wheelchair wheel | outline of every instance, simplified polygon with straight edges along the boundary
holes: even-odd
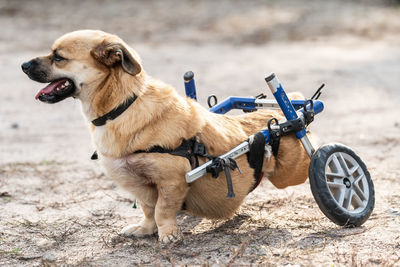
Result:
[[[320,209],[330,220],[339,225],[349,227],[356,227],[362,225],[369,217],[374,207],[375,200],[373,183],[366,166],[356,153],[348,147],[341,144],[333,143],[322,146],[312,155],[309,170],[309,175],[311,190],[314,197]]]

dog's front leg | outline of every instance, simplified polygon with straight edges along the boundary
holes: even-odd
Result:
[[[144,219],[138,224],[131,224],[123,228],[119,233],[126,236],[139,236],[150,235],[156,232],[157,228],[154,216],[155,214],[155,208],[158,197],[157,187],[153,184],[152,184],[150,179],[143,176],[143,174],[150,172],[144,163],[146,161],[142,158],[134,155],[124,159],[117,159],[102,157],[102,162],[108,176],[110,176],[117,184],[136,197],[144,213]]]
[[[121,234],[138,236],[152,234],[158,228],[159,239],[164,243],[170,242],[179,238],[179,233],[177,225],[176,216],[177,212],[181,210],[183,202],[186,197],[189,188],[183,175],[192,168],[186,158],[155,153],[131,155],[127,160],[123,161],[119,164],[105,162],[105,166],[108,173],[119,185],[130,192],[135,195],[142,207],[145,217],[143,221],[138,225],[129,225],[122,230]]]
[[[156,232],[157,228],[154,216],[155,212],[155,208],[154,206],[150,206],[142,202],[138,199],[141,207],[144,214],[144,219],[138,224],[132,224],[128,225],[121,230],[120,234],[127,236],[139,236],[137,237],[154,234]]]
[[[177,225],[177,220],[176,216],[178,211],[180,211],[188,190],[188,185],[185,183],[171,185],[171,184],[160,185],[158,192],[158,198],[155,210],[155,218],[158,229],[159,240],[163,243],[167,243],[175,241],[181,239],[181,234]]]

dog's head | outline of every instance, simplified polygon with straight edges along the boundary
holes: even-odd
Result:
[[[139,56],[118,37],[101,31],[87,30],[82,30],[69,33],[61,37],[55,41],[52,47],[52,51],[49,55],[35,58],[22,64],[22,70],[27,74],[30,79],[43,83],[50,83],[46,87],[42,89],[37,93],[36,98],[43,102],[52,103],[58,102],[68,97],[73,96],[79,98],[89,98],[101,85],[112,71],[120,70],[131,75],[135,76],[142,72]]]

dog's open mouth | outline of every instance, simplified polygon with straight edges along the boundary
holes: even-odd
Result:
[[[39,91],[34,98],[38,99],[43,102],[50,103],[55,103],[60,101],[68,97],[72,96],[72,95],[75,91],[75,86],[73,82],[69,79],[65,78],[61,79],[59,79],[52,82],[44,88]]]

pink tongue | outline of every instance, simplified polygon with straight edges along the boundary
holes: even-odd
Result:
[[[67,79],[63,79],[51,83],[44,88],[42,89],[36,94],[35,99],[38,99],[41,94],[48,94],[50,93],[57,88],[57,87],[62,85],[66,80]]]

